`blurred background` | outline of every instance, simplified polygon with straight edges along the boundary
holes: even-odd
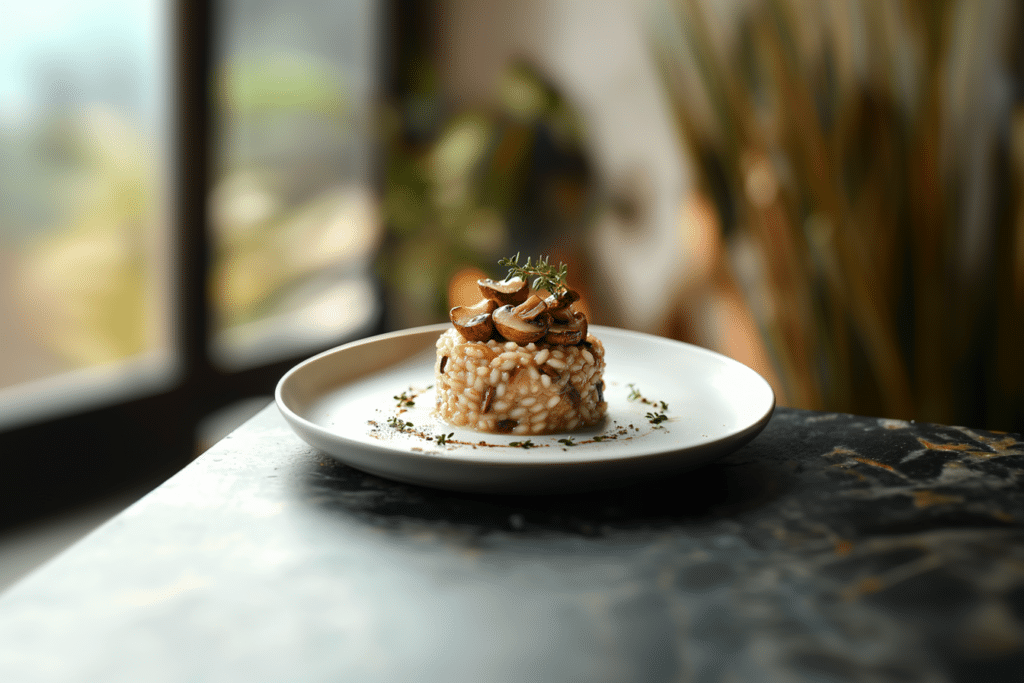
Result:
[[[1023,18],[1014,2],[822,0],[409,0],[140,0],[123,6],[104,0],[39,0],[7,7],[0,29],[0,454],[0,585],[139,497],[271,401],[276,380],[294,363],[323,349],[370,334],[446,320],[448,307],[476,298],[475,279],[502,275],[495,261],[518,251],[564,262],[593,322],[660,334],[714,349],[752,366],[773,385],[781,405],[1021,432],[1024,428],[1024,96]]]

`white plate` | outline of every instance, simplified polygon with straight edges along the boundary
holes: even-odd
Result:
[[[304,361],[286,373],[277,386],[276,402],[284,417],[303,440],[348,465],[373,474],[409,483],[454,490],[501,493],[552,493],[606,488],[695,467],[743,446],[763,429],[773,412],[775,397],[768,383],[750,368],[709,350],[660,337],[596,325],[589,330],[603,342],[606,350],[605,399],[609,404],[607,421],[599,426],[566,434],[527,437],[487,434],[451,425],[434,416],[433,371],[436,339],[451,325],[439,324],[373,337],[337,347]],[[400,407],[398,397],[404,393],[413,400],[414,406]],[[668,418],[655,425],[646,414],[662,413]],[[436,437],[451,434],[445,444]],[[405,429],[395,429],[394,420]]]

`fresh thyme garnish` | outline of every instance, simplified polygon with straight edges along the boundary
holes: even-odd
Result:
[[[435,439],[439,445],[444,445],[448,443],[450,439],[454,438],[454,433],[450,433],[446,434],[440,434],[435,436]]]
[[[526,441],[518,441],[510,442],[509,446],[521,448],[526,449],[537,447],[530,439]]]
[[[592,440],[596,442],[600,442],[604,441],[607,437],[600,435],[596,435],[598,436],[594,436]]]
[[[573,447],[579,445],[571,438],[567,438],[559,439],[558,442],[570,447]]]
[[[415,404],[413,398],[407,395],[407,392],[403,391],[400,395],[397,395],[393,397],[398,402],[397,407],[413,407]]]
[[[663,413],[657,413],[647,412],[646,416],[651,424],[655,426],[655,428],[660,428],[660,424],[669,418]]]
[[[406,431],[414,426],[412,422],[404,421],[400,419],[396,416],[392,416],[392,417],[388,419],[388,425],[395,429],[402,432]]]
[[[567,275],[567,265],[561,262],[557,267],[549,264],[548,257],[539,257],[534,264],[529,256],[524,266],[519,265],[520,254],[518,252],[514,257],[498,260],[500,265],[508,268],[508,278],[518,277],[525,281],[533,277],[532,286],[534,290],[545,290],[552,294],[564,293],[567,289],[566,279]]]
[[[656,407],[660,406],[662,411],[668,411],[668,405],[664,400],[658,401],[649,399],[643,396],[637,387],[632,382],[627,385],[631,390],[626,399],[632,402],[638,400],[642,403]]]

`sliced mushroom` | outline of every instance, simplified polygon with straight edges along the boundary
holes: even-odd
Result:
[[[505,339],[521,344],[525,344],[537,341],[544,337],[548,330],[550,317],[546,314],[546,303],[536,295],[532,295],[525,301],[517,306],[506,305],[496,309],[491,316],[496,329]]]
[[[516,305],[524,302],[529,294],[529,287],[523,279],[517,277],[498,281],[487,279],[481,279],[477,281],[478,286],[484,297],[495,302],[499,305]]]
[[[569,380],[559,394],[568,396],[570,402],[574,408],[578,408],[582,402],[582,398],[579,390]]]
[[[538,369],[540,373],[547,375],[553,380],[556,381],[559,379],[559,372],[545,363],[541,365]]]
[[[543,341],[550,344],[565,345],[576,345],[584,341],[587,337],[588,325],[586,316],[582,313],[573,311],[568,308],[557,311],[551,312],[551,322]]]
[[[543,317],[546,321],[547,304],[538,295],[534,294],[517,306],[513,307],[517,316],[527,321],[538,321]]]
[[[487,341],[494,334],[494,325],[492,319],[492,314],[497,306],[495,302],[486,299],[473,306],[460,306],[452,308],[450,312],[450,320],[456,328],[467,341]]]
[[[548,310],[552,312],[562,310],[567,308],[580,299],[580,295],[575,291],[570,289],[566,289],[548,296],[545,300]]]

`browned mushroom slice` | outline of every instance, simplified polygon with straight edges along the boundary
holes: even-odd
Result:
[[[541,365],[538,369],[540,373],[547,375],[553,380],[557,382],[560,376],[559,372],[545,363]]]
[[[529,298],[514,308],[516,315],[524,320],[531,321],[537,321],[543,317],[546,321],[546,317],[547,306],[544,300],[537,295],[531,295]]]
[[[546,303],[536,295],[532,295],[525,301],[517,306],[506,305],[496,309],[491,316],[496,330],[507,340],[522,344],[538,341],[547,333],[549,324],[549,317],[546,313]]]
[[[553,312],[566,309],[574,303],[580,300],[580,296],[575,290],[567,289],[550,295],[545,300],[549,311]]]
[[[477,281],[478,286],[484,297],[495,302],[499,305],[516,305],[524,302],[529,294],[529,287],[523,279],[517,277],[498,281],[487,279],[481,279]]]
[[[578,389],[569,380],[559,394],[564,395],[568,397],[573,407],[578,409],[581,404],[582,398]]]
[[[460,306],[452,308],[450,312],[450,320],[456,328],[467,341],[487,341],[494,334],[494,325],[492,321],[492,314],[496,307],[495,302],[486,299],[473,306]]]
[[[543,341],[550,344],[565,345],[576,345],[584,341],[587,337],[588,324],[586,316],[582,313],[573,311],[569,309],[551,312],[551,323]]]

